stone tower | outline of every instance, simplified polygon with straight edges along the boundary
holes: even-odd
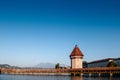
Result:
[[[72,52],[70,56],[71,62],[71,68],[73,69],[78,68],[82,68],[82,60],[84,55],[82,53],[80,49],[79,49],[77,45],[76,45]]]

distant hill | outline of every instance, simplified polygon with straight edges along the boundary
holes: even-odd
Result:
[[[37,65],[33,67],[42,68],[55,68],[55,65],[57,64],[51,63],[40,63]],[[60,66],[65,67],[67,65],[63,64],[60,64]]]
[[[7,68],[12,67],[10,65],[6,64],[0,64],[0,68]]]
[[[0,68],[55,68],[55,66],[57,63],[56,64],[52,63],[40,63],[32,67],[24,67],[12,66],[8,64],[0,64]],[[67,65],[63,64],[60,64],[61,67],[65,67]]]
[[[22,68],[17,66],[12,66],[8,64],[0,64],[0,68]]]
[[[33,67],[42,68],[55,68],[55,64],[51,63],[40,63],[37,65]]]

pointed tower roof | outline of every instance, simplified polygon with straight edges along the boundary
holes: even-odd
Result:
[[[79,49],[77,45],[76,45],[71,54],[70,57],[73,56],[84,56],[80,49]]]

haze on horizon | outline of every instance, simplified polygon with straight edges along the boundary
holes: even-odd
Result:
[[[70,65],[70,60],[69,56],[76,44],[77,44],[79,48],[80,48],[84,55],[84,60],[89,61],[112,57],[114,58],[120,57],[120,5],[120,1],[118,0],[64,0],[1,0],[0,3],[0,64],[8,64],[16,66],[32,66],[36,65],[40,63],[59,63],[63,64]]]

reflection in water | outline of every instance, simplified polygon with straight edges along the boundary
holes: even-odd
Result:
[[[118,77],[114,78],[116,77],[85,77],[75,76],[71,76],[71,80],[120,80],[120,78]]]
[[[71,80],[83,80],[83,77],[77,76],[71,76]]]
[[[114,78],[116,77],[87,77],[73,76],[62,76],[56,75],[58,76],[51,75],[53,76],[48,75],[50,76],[44,75],[45,76],[39,75],[38,76],[32,75],[8,75],[0,74],[0,80],[120,80],[120,77]]]

